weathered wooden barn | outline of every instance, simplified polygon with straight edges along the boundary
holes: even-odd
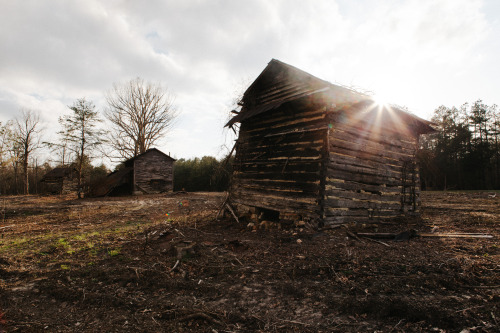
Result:
[[[370,96],[325,81],[287,64],[273,59],[246,91],[240,103],[241,109],[225,126],[239,127],[230,197],[231,202],[242,209],[252,207],[271,219],[277,219],[291,214],[303,219],[329,224],[353,221],[367,221],[398,216],[406,212],[417,212],[419,205],[419,176],[415,156],[420,135],[434,131],[430,122],[403,111],[399,107],[379,105]]]
[[[78,174],[77,170],[71,167],[56,167],[44,175],[40,181],[45,184],[46,191],[53,194],[68,194],[74,192],[76,193],[78,189]]]
[[[141,154],[124,162],[123,163],[123,168],[109,174],[102,182],[99,186],[92,191],[92,195],[96,196],[136,194],[152,194],[173,191],[173,166],[175,159],[155,148],[152,148]]]

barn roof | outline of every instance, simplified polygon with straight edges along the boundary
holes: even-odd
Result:
[[[375,103],[372,97],[345,87],[333,84],[327,81],[318,78],[295,67],[275,59],[272,59],[267,66],[245,92],[240,103],[242,110],[225,125],[231,127],[234,123],[243,121],[252,117],[277,108],[283,104],[300,98],[322,93],[338,106],[347,105],[360,105],[371,102],[371,104]],[[397,113],[400,118],[418,125],[420,134],[433,132],[432,123],[419,117],[408,113],[395,106],[391,106],[392,111]]]
[[[60,179],[68,177],[72,178],[74,172],[75,174],[77,170],[71,167],[56,167],[44,175],[41,181],[53,180]]]
[[[136,159],[155,151],[159,153],[172,160],[172,161],[176,161],[177,160],[166,154],[156,148],[150,148],[143,153],[129,159],[124,162],[125,165],[128,166]]]

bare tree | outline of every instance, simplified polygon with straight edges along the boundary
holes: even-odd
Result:
[[[16,119],[15,124],[16,129],[15,140],[17,146],[20,150],[20,158],[22,162],[23,168],[24,193],[29,195],[28,166],[30,154],[41,146],[40,137],[39,118],[39,114],[32,110],[23,109],[21,112],[21,116]]]
[[[6,190],[6,185],[5,181],[6,179],[5,170],[7,165],[10,161],[10,157],[8,156],[12,143],[12,121],[8,121],[7,123],[3,125],[0,122],[0,178],[2,181],[0,189],[0,194],[5,194]]]
[[[113,89],[106,94],[106,99],[109,107],[105,113],[106,118],[112,123],[112,128],[109,135],[109,143],[113,149],[117,151],[120,156],[124,158],[129,158],[145,152],[148,149],[164,136],[170,128],[177,114],[173,104],[173,97],[158,83],[145,82],[142,78],[137,78],[123,84],[114,84]]]

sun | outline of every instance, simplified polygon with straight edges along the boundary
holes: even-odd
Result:
[[[378,94],[378,93],[374,95],[373,94],[372,98],[376,105],[381,108],[385,107],[389,105],[388,99],[382,94]]]

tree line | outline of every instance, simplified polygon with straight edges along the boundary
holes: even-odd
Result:
[[[44,141],[44,130],[40,123],[39,113],[34,110],[20,109],[19,116],[0,125],[0,194],[20,194],[39,193],[45,190],[39,182],[42,176],[52,169],[53,165],[74,168],[78,176],[78,187],[85,187],[105,176],[109,171],[104,164],[95,167],[92,163],[97,155],[121,161],[144,153],[166,134],[177,114],[171,96],[161,85],[148,82],[138,78],[122,84],[116,84],[106,94],[107,108],[103,111],[109,125],[105,132],[100,125],[103,121],[92,102],[84,98],[78,99],[68,107],[69,113],[59,118],[59,129],[56,140]],[[431,120],[435,124],[436,132],[422,137],[417,155],[420,170],[422,189],[474,189],[481,190],[500,189],[500,113],[497,105],[487,105],[480,100],[471,104],[466,103],[458,107],[441,106],[436,109]],[[174,190],[199,191],[222,191],[228,189],[232,167],[232,160],[218,160],[214,157],[205,156],[201,158],[177,160],[174,169]],[[42,148],[49,148],[52,158],[52,164],[47,161],[40,163],[36,153]]]
[[[232,158],[226,158],[219,160],[211,156],[205,156],[201,158],[187,159],[180,159],[175,162],[174,167],[174,191],[190,191],[224,191],[228,189],[232,170]]]
[[[470,104],[466,103],[458,107],[439,106],[434,112],[432,120],[438,132],[422,137],[420,143],[420,148],[417,154],[417,158],[420,166],[422,189],[453,190],[487,190],[500,189],[500,113],[497,105],[486,105],[481,99]]]

